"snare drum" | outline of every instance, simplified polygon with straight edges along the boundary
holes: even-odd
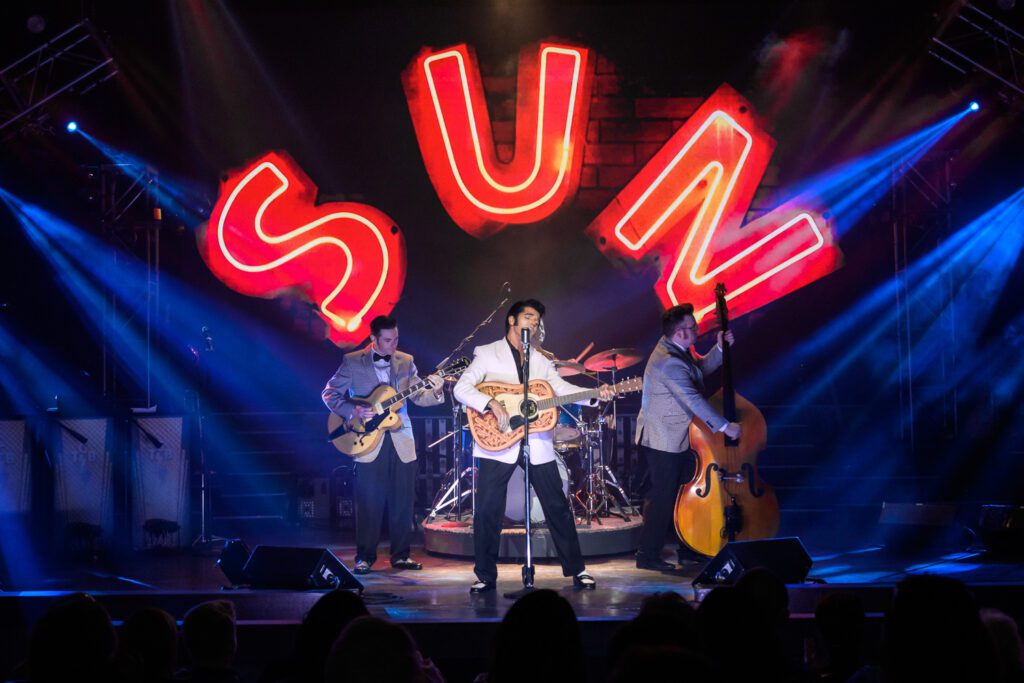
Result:
[[[576,446],[581,433],[582,422],[581,418],[582,406],[573,404],[560,406],[556,425],[553,430],[553,439],[556,451],[562,452]]]

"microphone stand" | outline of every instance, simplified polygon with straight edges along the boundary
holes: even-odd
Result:
[[[508,302],[511,289],[509,282],[505,282],[501,289],[502,299],[490,313],[464,338],[459,343],[454,350],[439,363],[437,367],[440,368],[446,364],[454,357],[461,352],[464,347],[471,341],[479,330],[485,326],[491,323],[494,317],[504,306]]]
[[[209,478],[204,429],[204,396],[201,395],[209,389],[209,365],[204,362],[214,350],[213,340],[208,327],[203,326],[201,332],[203,341],[202,348],[191,347],[195,362],[197,375],[193,393],[194,403],[192,407],[194,430],[192,438],[198,452],[200,496],[200,523],[199,534],[192,542],[192,549],[199,554],[208,553],[213,547],[228,539],[208,533],[207,520],[210,505]]]
[[[521,331],[523,382],[523,401],[521,411],[523,418],[523,433],[521,444],[522,465],[524,472],[524,509],[525,531],[525,556],[522,568],[522,578],[523,588],[518,591],[504,594],[506,598],[516,599],[534,589],[535,568],[533,564],[532,547],[532,533],[530,487],[530,468],[529,418],[530,412],[529,383],[530,351],[529,328]]]
[[[463,473],[462,468],[465,452],[465,446],[462,431],[461,410],[454,398],[454,388],[452,392],[453,416],[453,429],[451,433],[454,437],[452,448],[453,452],[453,467],[456,519],[460,523],[462,516],[461,506],[462,500],[461,481]],[[461,352],[482,328],[491,323],[493,319],[508,301],[511,290],[510,281],[502,284],[501,292],[502,298],[490,313],[438,364],[437,368],[443,367],[454,357]],[[477,467],[475,462],[471,462],[469,470],[471,477],[471,508],[476,511],[476,483]]]

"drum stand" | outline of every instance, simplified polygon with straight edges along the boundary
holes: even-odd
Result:
[[[465,409],[452,397],[452,415],[453,431],[427,446],[428,450],[449,437],[454,438],[452,449],[453,466],[444,476],[440,491],[435,497],[432,508],[427,518],[428,521],[433,521],[442,510],[448,509],[447,518],[455,520],[456,524],[463,525],[463,501],[467,496],[471,496],[470,507],[475,510],[476,475],[477,467],[471,466],[461,469],[465,454],[462,418]],[[463,480],[469,475],[469,486],[464,491]]]
[[[604,462],[604,433],[607,422],[605,416],[599,415],[594,422],[582,425],[582,439],[587,455],[586,501],[579,500],[582,489],[576,493],[576,500],[584,509],[583,517],[587,527],[594,521],[601,525],[601,517],[615,514],[627,522],[631,521],[630,514],[637,514],[613,472]],[[613,491],[618,494],[617,504],[612,508]],[[612,384],[616,383],[614,369],[612,369]],[[613,400],[613,424],[615,424],[615,404]]]

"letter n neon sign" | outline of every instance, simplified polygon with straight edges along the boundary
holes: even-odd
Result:
[[[750,223],[740,227],[774,150],[774,140],[755,122],[751,106],[733,89],[724,84],[700,107],[590,225],[586,231],[606,256],[630,262],[653,260],[660,264],[660,278],[654,287],[664,307],[686,302],[693,303],[698,322],[714,309],[713,285],[720,280],[726,282],[732,316],[743,315],[837,269],[842,257],[834,242],[830,227],[820,214],[805,206],[784,205]]]

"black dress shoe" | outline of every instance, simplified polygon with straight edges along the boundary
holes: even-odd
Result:
[[[683,549],[677,551],[677,560],[679,565],[692,565],[703,564],[709,559],[704,556],[689,550],[681,550]]]
[[[656,559],[642,558],[638,557],[636,560],[636,567],[640,569],[658,571],[673,571],[676,569],[675,565],[657,558]]]
[[[494,591],[497,585],[493,582],[478,581],[471,585],[470,590],[470,594],[481,594]]]
[[[370,573],[370,564],[363,560],[358,560],[355,564],[353,573],[359,575],[364,575]]]
[[[596,590],[596,581],[588,572],[584,572],[573,577],[574,587],[584,590]]]
[[[413,560],[410,557],[398,560],[392,561],[391,565],[393,568],[405,570],[422,570],[422,564]]]

